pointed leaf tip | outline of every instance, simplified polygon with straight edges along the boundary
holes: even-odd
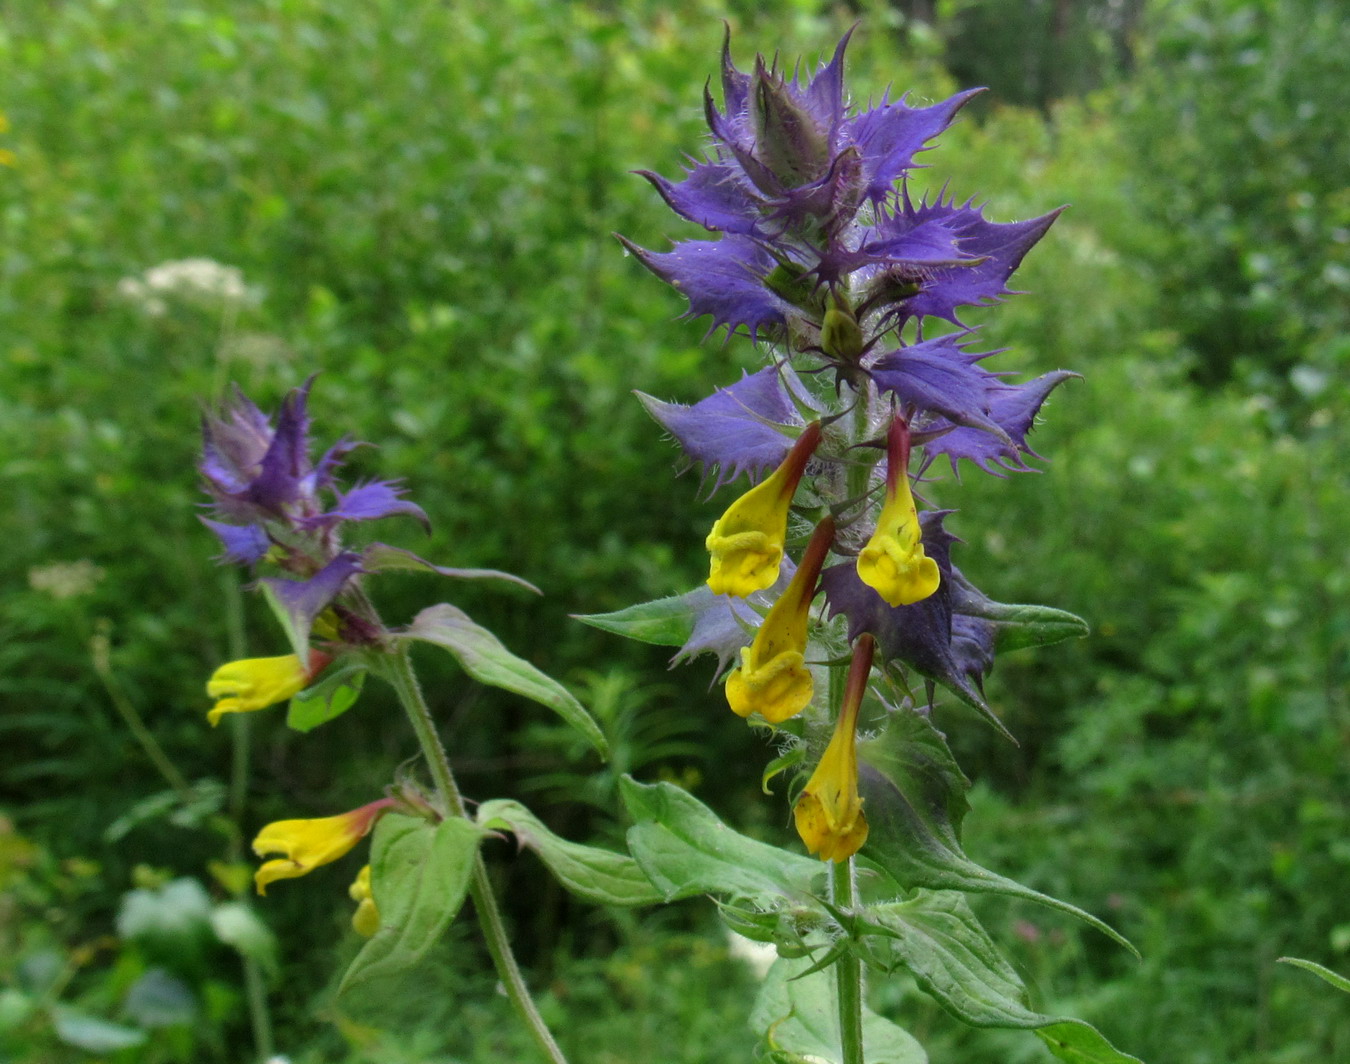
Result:
[[[550,708],[584,736],[602,757],[609,757],[608,743],[598,723],[566,688],[530,663],[509,651],[493,633],[472,621],[464,612],[449,604],[440,604],[423,610],[397,638],[432,643],[449,651],[471,677],[482,683],[513,692]]]

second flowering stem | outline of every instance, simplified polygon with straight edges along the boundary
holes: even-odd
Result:
[[[544,1056],[553,1064],[567,1064],[566,1059],[534,1002],[512,951],[484,861],[480,854],[476,856],[469,891],[489,951],[507,995]],[[395,689],[417,737],[445,811],[449,816],[468,817],[464,801],[412,666],[407,648],[401,647],[384,658],[383,674]]]

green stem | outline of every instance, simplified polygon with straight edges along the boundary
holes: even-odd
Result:
[[[871,425],[870,417],[871,393],[864,382],[854,393],[852,436],[851,442],[855,445],[868,438]],[[846,476],[846,495],[851,500],[860,499],[870,487],[871,473],[875,463],[874,459],[870,461],[859,461],[848,466]]]
[[[862,1023],[863,989],[861,962],[855,954],[849,952],[842,955],[835,963],[842,1056],[842,1064],[864,1064],[863,1030]],[[855,906],[854,859],[850,857],[847,861],[834,863],[831,867],[831,890],[833,904],[844,911],[850,910]]]
[[[539,1013],[512,952],[503,921],[494,896],[485,864],[480,854],[475,860],[470,892],[488,948],[506,992],[522,1021],[526,1024],[543,1055],[554,1064],[566,1064],[566,1059]],[[463,798],[454,779],[448,758],[412,667],[407,648],[401,648],[387,656],[384,673],[394,686],[418,739],[440,796],[451,816],[467,816]]]
[[[94,669],[115,709],[148,758],[183,802],[191,801],[194,793],[191,786],[167,755],[147,726],[135,705],[126,694],[111,664],[110,643],[105,633],[95,635],[90,645]]]
[[[249,778],[251,770],[251,715],[233,713],[230,723],[231,763],[227,802],[228,820],[233,826],[229,843],[229,861],[241,860],[244,838],[243,821],[247,803]],[[242,958],[251,1031],[257,1059],[264,1064],[274,1056],[274,1043],[266,980],[261,965],[255,957],[245,954]],[[225,606],[225,614],[228,654],[231,660],[243,659],[247,652],[243,602],[239,578],[232,569],[221,573],[222,600]]]
[[[256,1054],[259,1061],[264,1064],[273,1058],[274,1050],[270,1014],[267,997],[267,991],[261,967],[254,958],[245,955],[243,959],[248,1007]]]
[[[250,770],[250,733],[252,720],[248,714],[232,714],[230,731],[231,751],[231,765],[228,792],[228,814],[233,823],[241,826],[246,803]],[[230,660],[243,659],[246,654],[246,638],[242,597],[239,578],[233,570],[226,570],[221,575],[222,600],[225,614],[228,654]],[[243,836],[237,832],[230,859],[239,859],[238,839]]]

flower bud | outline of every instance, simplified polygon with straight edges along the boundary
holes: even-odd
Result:
[[[352,927],[361,937],[370,938],[379,930],[380,918],[373,896],[371,884],[371,866],[367,864],[362,867],[356,879],[349,888],[349,896],[358,903],[352,918]]]
[[[821,128],[799,91],[790,86],[777,71],[765,67],[762,57],[757,57],[752,83],[751,113],[757,161],[777,179],[786,190],[817,181],[829,168],[831,156],[829,130]]]

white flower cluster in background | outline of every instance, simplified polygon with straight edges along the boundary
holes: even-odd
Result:
[[[88,559],[80,559],[72,562],[55,562],[31,568],[27,574],[30,587],[60,600],[78,597],[92,592],[105,575],[105,570]]]
[[[261,294],[258,288],[246,284],[241,270],[202,256],[165,262],[147,269],[141,276],[122,278],[117,285],[117,294],[151,316],[161,316],[167,313],[170,302],[174,299],[211,309],[234,310],[257,304]]]

